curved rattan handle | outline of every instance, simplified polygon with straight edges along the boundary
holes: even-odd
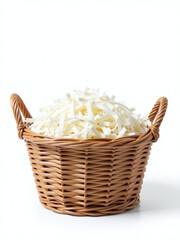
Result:
[[[17,123],[18,135],[20,139],[23,139],[23,134],[25,126],[26,127],[24,122],[23,122],[21,113],[23,114],[24,118],[31,118],[31,115],[26,107],[24,103],[20,97],[20,96],[16,94],[12,94],[10,97],[10,99],[11,105],[16,122]]]
[[[163,97],[162,97],[158,99],[150,113],[148,117],[151,122],[153,123],[150,128],[154,138],[153,141],[156,142],[158,140],[159,136],[159,128],[165,115],[168,103],[168,102],[167,98]],[[153,122],[154,120],[154,124]]]

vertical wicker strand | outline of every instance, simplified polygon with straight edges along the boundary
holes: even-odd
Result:
[[[87,169],[88,155],[88,150],[86,147],[85,152],[85,170],[84,175],[85,179],[84,184],[84,206],[86,209],[87,205]]]
[[[109,178],[108,189],[107,202],[106,206],[109,206],[111,203],[111,192],[114,186],[113,185],[113,178],[112,180],[113,176],[114,167],[115,155],[115,148],[113,147],[112,151],[112,155],[110,165],[110,171]]]
[[[127,157],[128,161],[131,160],[129,171],[130,169],[130,173],[129,180],[127,191],[126,201],[127,199],[127,201],[132,202],[132,201],[134,202],[133,190],[134,184],[134,174],[136,166],[136,163],[139,158],[138,151],[138,146],[136,146],[133,158],[132,160],[128,158]],[[128,151],[127,154],[129,154]],[[127,203],[128,206],[128,202]]]
[[[61,201],[62,206],[62,210],[61,210],[63,214],[63,209],[65,209],[64,198],[64,190],[63,181],[63,177],[62,162],[62,157],[61,150],[61,146],[58,146],[57,150],[58,149],[59,156],[59,160],[60,172],[59,176],[61,179],[61,189],[62,203]]]

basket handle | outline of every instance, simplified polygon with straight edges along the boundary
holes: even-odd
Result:
[[[13,111],[14,117],[16,121],[17,125],[19,139],[23,139],[23,134],[24,130],[26,127],[25,123],[23,122],[21,113],[23,114],[24,118],[30,118],[32,117],[25,105],[23,101],[20,97],[20,96],[14,93],[10,97],[11,106]]]
[[[158,140],[159,136],[159,128],[165,115],[168,103],[168,102],[167,98],[163,97],[162,97],[158,99],[151,111],[148,117],[151,122],[153,123],[150,127],[151,132],[153,136],[153,142],[156,142]],[[154,120],[154,124],[153,122]]]

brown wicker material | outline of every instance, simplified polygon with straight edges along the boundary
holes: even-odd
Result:
[[[11,105],[17,124],[19,138],[24,139],[26,143],[41,203],[47,208],[59,213],[75,215],[90,215],[94,216],[119,213],[135,207],[139,202],[139,196],[142,184],[144,174],[152,143],[158,140],[159,136],[159,128],[165,114],[167,106],[167,99],[162,97],[157,101],[149,115],[149,119],[153,124],[145,134],[123,137],[116,139],[92,139],[84,140],[56,138],[44,136],[38,134],[31,131],[21,118],[21,112],[25,118],[31,116],[20,97],[16,94],[11,94]]]

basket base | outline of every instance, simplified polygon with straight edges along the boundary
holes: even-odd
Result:
[[[41,202],[45,208],[46,208],[60,214],[64,214],[76,216],[99,216],[116,214],[121,213],[128,210],[132,209],[137,206],[138,203],[139,205],[140,200],[136,198],[137,199],[131,199],[126,202],[127,203],[121,204],[116,204],[106,207],[100,207],[94,208],[96,207],[90,208],[84,207],[78,208],[80,207],[74,208],[76,207],[71,208],[65,207],[58,207],[58,206],[54,204],[54,206],[41,201]]]

